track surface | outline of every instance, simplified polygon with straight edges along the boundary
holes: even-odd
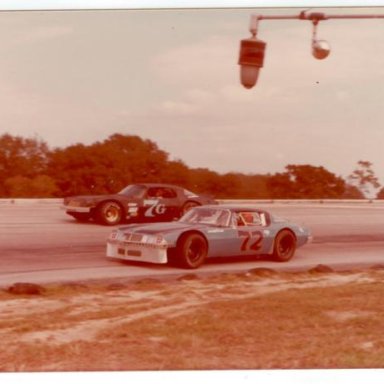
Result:
[[[151,277],[153,278],[184,275],[192,271],[181,270],[164,265],[156,265],[136,263],[121,263],[105,259],[105,241],[112,228],[90,223],[77,223],[55,204],[0,204],[0,285],[4,286],[17,282],[54,282],[77,281],[92,279],[118,279]],[[297,270],[309,269],[319,264],[326,264],[336,269],[356,268],[384,263],[384,206],[370,204],[294,205],[263,204],[263,208],[290,220],[310,227],[314,237],[313,243],[298,249],[294,258],[289,263],[278,263],[265,260],[238,258],[210,260],[197,271],[191,272],[195,274],[242,271],[260,267]]]

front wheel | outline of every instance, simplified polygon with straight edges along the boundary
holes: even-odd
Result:
[[[195,269],[202,265],[207,255],[208,249],[207,243],[205,239],[202,235],[196,233],[184,235],[179,241],[176,252],[177,254],[177,262],[181,267],[191,269]]]
[[[290,231],[286,229],[284,229],[277,234],[274,245],[273,257],[276,261],[283,262],[289,261],[293,256],[295,252],[296,248],[296,238],[294,234]]]
[[[112,201],[109,201],[102,203],[97,210],[97,221],[105,225],[116,225],[120,223],[122,219],[122,210],[121,206],[117,203]]]

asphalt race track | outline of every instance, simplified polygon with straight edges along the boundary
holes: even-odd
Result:
[[[263,208],[290,220],[310,227],[314,237],[314,242],[297,250],[295,257],[289,263],[279,263],[263,260],[236,258],[211,260],[196,271],[183,270],[163,265],[158,265],[112,261],[105,258],[105,242],[112,228],[90,223],[78,223],[62,211],[56,203],[34,203],[17,204],[0,203],[0,286],[6,286],[18,282],[52,283],[57,282],[80,281],[91,279],[134,279],[148,277],[157,278],[170,276],[175,277],[191,273],[197,274],[245,271],[253,268],[264,267],[277,269],[302,270],[308,269],[320,264],[326,264],[338,270],[373,266],[384,263],[384,205],[364,203],[352,204],[335,203],[329,204],[262,204]]]

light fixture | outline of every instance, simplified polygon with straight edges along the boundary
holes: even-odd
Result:
[[[239,63],[241,67],[241,81],[242,85],[246,88],[252,88],[256,84],[258,77],[260,68],[264,67],[263,66],[266,43],[262,41],[257,39],[256,37],[241,40],[240,50]]]
[[[323,40],[318,40],[317,37],[317,27],[319,20],[317,19],[313,19],[312,21],[313,25],[312,42],[312,53],[313,57],[319,60],[321,60],[327,58],[330,53],[331,49],[329,44],[327,41]]]
[[[260,71],[264,64],[266,44],[264,41],[257,39],[258,24],[262,20],[286,20],[290,19],[305,20],[311,21],[313,25],[311,48],[313,57],[319,60],[323,60],[329,56],[331,49],[328,41],[317,39],[317,28],[320,21],[331,19],[361,19],[384,18],[384,15],[377,14],[370,14],[332,15],[328,15],[318,12],[308,13],[303,11],[297,15],[252,15],[249,29],[252,35],[251,37],[240,41],[240,47],[238,63],[240,66],[240,80],[242,85],[248,89],[254,87],[258,80]]]

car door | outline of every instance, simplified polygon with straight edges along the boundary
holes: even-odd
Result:
[[[145,221],[164,221],[171,220],[175,217],[177,210],[177,195],[174,189],[166,187],[158,186],[148,188],[146,195],[143,200],[142,216]]]
[[[218,257],[235,256],[239,254],[241,245],[239,236],[236,229],[231,227],[221,228],[216,227],[214,228],[210,228],[206,230],[206,235],[209,240],[209,257]]]
[[[220,235],[216,234],[213,237],[211,233],[212,242],[210,241],[212,255],[217,256],[234,256],[249,255],[262,254],[264,247],[264,238],[262,230],[254,228],[244,227],[246,228],[230,228],[223,230]]]
[[[177,191],[175,188],[170,187],[166,186],[168,187],[163,187],[161,190],[160,203],[164,205],[165,212],[164,214],[166,218],[171,220],[179,217],[179,208],[180,202]]]
[[[238,213],[234,213],[232,218],[231,231],[227,233],[228,240],[226,243],[225,255],[253,255],[266,253],[266,251],[270,242],[266,237],[268,231],[265,230],[266,222],[247,222],[243,220],[240,220]]]
[[[245,254],[244,241],[248,234],[246,231],[240,232],[236,220],[236,214],[231,214],[230,220],[227,226],[223,227],[214,227],[206,229],[206,235],[209,240],[209,257],[217,257],[236,256],[241,254]]]

